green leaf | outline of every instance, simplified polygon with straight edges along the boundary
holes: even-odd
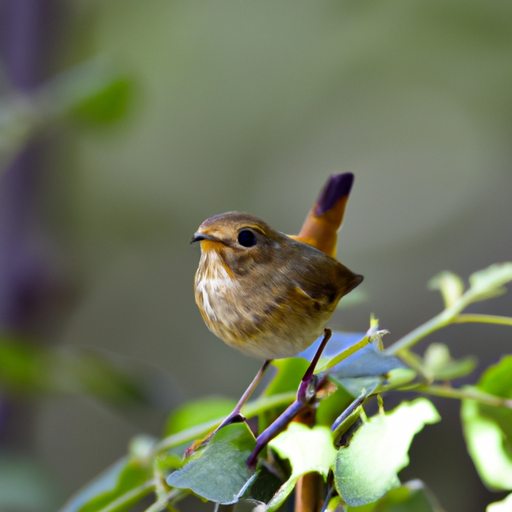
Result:
[[[11,339],[2,339],[0,342],[0,385],[9,392],[33,392],[50,391],[55,389],[49,369],[55,369],[54,361],[49,352],[47,353],[38,346]]]
[[[330,426],[347,406],[353,401],[353,397],[344,388],[340,386],[336,391],[320,401],[317,407],[316,414],[316,424],[321,425]]]
[[[335,366],[333,370],[329,373],[329,378],[341,386],[350,394],[355,398],[363,394],[370,395],[379,385],[385,381],[393,370],[400,369],[405,369],[405,366],[397,357],[387,354],[380,349],[377,340],[367,345],[354,354]]]
[[[343,387],[354,398],[363,395],[369,395],[385,380],[390,372],[397,368],[404,368],[405,366],[396,356],[389,355],[382,351],[381,338],[387,331],[378,330],[377,321],[372,319],[371,327],[361,340],[348,347],[339,348],[324,366],[324,368],[331,368],[328,378]],[[342,355],[352,350],[355,346],[359,348],[344,359],[339,360]],[[329,357],[336,345],[330,346],[328,343],[326,352]],[[345,334],[341,334],[340,341],[344,341]],[[333,338],[335,342],[338,333],[334,333]]]
[[[84,91],[83,97],[73,105],[70,111],[71,116],[80,121],[88,124],[103,125],[110,124],[122,118],[127,112],[132,94],[133,84],[131,78],[124,76],[118,76],[110,77],[106,76],[103,83],[94,84],[96,88],[91,87],[90,91]]]
[[[340,417],[333,426],[333,437],[335,445],[339,447],[348,445],[357,429],[361,426],[362,422],[360,417],[364,412],[362,405],[358,405],[350,411],[346,411],[346,417],[344,418]]]
[[[437,512],[441,512],[442,510],[437,501],[421,481],[415,480],[406,483],[399,487],[390,490],[381,498],[377,501],[366,505],[358,506],[348,506],[345,512]]]
[[[462,377],[472,372],[478,363],[475,358],[471,356],[464,357],[458,360],[453,360],[446,345],[439,343],[432,343],[425,352],[424,359],[424,370],[427,375],[434,380],[450,380]]]
[[[509,494],[504,500],[498,502],[490,503],[486,509],[486,512],[512,512],[512,494]]]
[[[267,386],[262,394],[264,397],[297,390],[303,376],[309,365],[309,362],[300,357],[294,357],[292,358],[278,359],[272,361],[272,366],[277,367],[277,373]]]
[[[441,291],[446,309],[452,306],[455,302],[459,300],[464,292],[464,285],[462,279],[457,275],[448,271],[444,271],[430,280],[428,284],[429,289]]]
[[[510,402],[510,407],[500,407],[488,405],[471,400],[463,400],[461,411],[462,422],[468,450],[474,462],[482,481],[488,486],[495,489],[507,490],[512,489],[512,400]],[[485,371],[477,385],[477,390],[499,397],[507,399],[512,399],[512,356],[508,355],[503,357],[498,364],[491,366]]]
[[[409,383],[414,380],[417,374],[416,371],[409,368],[395,368],[388,373],[386,380],[382,382],[382,390],[390,390],[399,388]]]
[[[59,512],[96,512],[108,507],[108,512],[122,512],[127,511],[144,496],[150,493],[153,489],[152,474],[150,469],[144,462],[137,459],[129,459],[125,457],[118,462],[80,491],[62,508]]]
[[[184,467],[171,474],[167,479],[168,486],[183,489],[188,489],[204,499],[224,504],[235,503],[244,492],[254,477],[254,472],[248,468],[246,462],[255,446],[255,440],[246,423],[228,425],[219,430],[202,450],[194,453]]]
[[[267,504],[276,493],[283,482],[281,478],[278,477],[275,470],[270,471],[266,466],[262,466],[259,470],[254,480],[253,479],[243,496],[244,499],[259,503]]]
[[[92,352],[80,350],[65,350],[43,347],[17,339],[0,339],[0,386],[5,390],[12,393],[86,393],[117,404],[140,403],[147,401],[141,385],[125,372],[119,370],[109,361]]]
[[[425,424],[439,421],[439,415],[431,402],[424,398],[420,398],[412,402],[405,402],[393,411],[387,414],[379,414],[373,417],[356,432],[350,444],[346,447],[339,450],[336,460],[335,475],[335,484],[338,491],[346,503],[352,506],[360,506],[377,500],[393,487],[399,484],[397,473],[409,463],[407,452],[415,434],[421,430]]]
[[[299,477],[308,473],[315,472],[320,473],[325,479],[336,458],[336,451],[333,446],[332,433],[328,428],[321,426],[310,428],[299,423],[291,423],[286,430],[269,443],[270,447],[277,452],[281,458],[289,459],[292,469],[291,476],[281,487],[269,503],[266,510],[270,511],[277,510],[293,490]]]
[[[508,263],[495,264],[483,270],[474,273],[468,278],[471,286],[470,291],[473,296],[474,294],[474,300],[482,300],[498,296],[505,293],[506,289],[502,286],[512,280],[512,262],[506,262]]]
[[[366,377],[342,378],[337,375],[331,375],[330,378],[338,384],[343,387],[343,389],[353,397],[366,396],[370,396],[377,388],[384,378],[380,377],[372,377],[374,376]]]
[[[73,67],[54,76],[43,84],[40,91],[41,97],[54,115],[61,116],[68,115],[77,120],[88,124],[103,125],[113,123],[119,119],[126,113],[133,95],[134,80],[125,73],[116,69],[115,63],[105,58],[97,57]]]
[[[169,416],[165,430],[165,436],[169,436],[200,424],[225,417],[232,412],[236,405],[236,401],[228,398],[214,397],[209,397],[189,402],[179,407]]]

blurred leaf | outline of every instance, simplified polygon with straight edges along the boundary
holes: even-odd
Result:
[[[254,477],[254,472],[248,468],[246,462],[255,446],[255,441],[254,437],[245,423],[227,425],[218,431],[208,443],[205,448],[193,454],[185,466],[171,474],[167,479],[167,484],[172,487],[190,490],[204,499],[224,504],[235,503],[244,492]]]
[[[509,494],[504,500],[498,502],[490,503],[486,509],[486,512],[512,512],[512,494]]]
[[[512,280],[512,263],[495,264],[483,270],[474,273],[469,277],[470,287],[471,285],[470,291],[474,298],[473,300],[483,300],[501,295],[506,292],[506,289],[502,286]]]
[[[336,451],[333,446],[332,433],[328,428],[321,426],[311,428],[295,422],[289,425],[287,430],[282,433],[269,443],[270,447],[278,453],[281,458],[289,459],[292,469],[292,473],[290,477],[281,487],[269,503],[267,510],[272,511],[277,510],[293,490],[299,477],[308,473],[315,472],[320,473],[325,479],[336,458]]]
[[[409,383],[414,380],[417,375],[415,371],[409,368],[396,368],[390,371],[386,379],[382,384],[383,390],[390,390],[399,388],[404,385]]]
[[[339,301],[335,309],[346,309],[366,303],[369,301],[369,295],[365,289],[360,286],[353,290],[347,295],[343,297],[343,300]]]
[[[19,340],[5,339],[0,339],[0,385],[6,392],[31,394],[36,393],[87,393],[116,404],[139,403],[146,402],[145,392],[140,385],[134,378],[119,370],[112,364],[95,353],[75,350],[64,350],[39,346]]]
[[[418,480],[414,480],[406,483],[399,487],[390,490],[381,498],[377,501],[366,505],[358,506],[348,506],[345,512],[439,512],[443,511],[436,500],[422,482]]]
[[[115,63],[106,58],[97,57],[73,67],[54,76],[43,85],[39,93],[41,103],[55,116],[60,117],[68,115],[77,120],[88,124],[105,125],[116,121],[126,114],[134,88],[134,81],[124,73],[120,73],[116,68]]]
[[[126,457],[119,461],[73,497],[59,512],[96,512],[108,506],[110,512],[122,512],[128,510],[144,496],[150,493],[153,489],[152,474],[149,467],[141,463],[140,459],[130,459]]]
[[[448,347],[440,343],[433,343],[425,350],[424,361],[424,370],[427,375],[434,380],[450,380],[468,375],[474,370],[477,364],[476,360],[473,356],[469,356],[456,360],[452,360]]]
[[[160,452],[154,457],[153,461],[155,469],[167,477],[173,470],[178,469],[182,467],[184,463],[183,456],[183,450],[179,454],[173,452],[175,451],[171,449],[166,452]]]
[[[74,118],[81,122],[98,125],[102,125],[110,124],[119,120],[127,113],[133,87],[132,80],[125,76],[116,76],[106,80],[97,90],[92,89],[73,105],[69,113]]]
[[[21,341],[2,339],[0,342],[0,384],[4,390],[15,392],[51,391],[55,388],[52,377],[53,360],[51,354],[34,345],[20,342]]]
[[[446,309],[453,305],[456,301],[460,299],[464,292],[464,285],[462,279],[457,275],[451,272],[445,271],[432,278],[428,283],[429,289],[441,291]]]
[[[24,456],[6,453],[4,445],[0,459],[0,511],[20,511],[24,510],[34,512],[54,510],[58,503],[56,495],[57,485],[48,475],[48,471],[39,466],[36,461]]]
[[[431,343],[427,348],[424,355],[424,363],[427,369],[434,370],[441,368],[451,362],[451,358],[450,354],[449,349],[445,344],[439,343]]]
[[[425,424],[439,421],[439,415],[431,402],[422,397],[409,403],[404,402],[392,412],[385,414],[379,414],[369,419],[356,433],[348,446],[340,449],[336,458],[335,479],[336,488],[346,503],[352,506],[359,506],[376,501],[390,489],[399,483],[397,473],[409,463],[407,452],[415,434],[421,430]]]
[[[214,397],[209,397],[189,402],[177,408],[168,418],[165,430],[165,436],[169,436],[195,426],[199,424],[208,422],[217,419],[221,419],[231,413],[236,405],[236,401],[228,398]]]
[[[495,489],[506,490],[512,489],[512,409],[507,407],[498,407],[480,403],[472,400],[464,400],[462,404],[461,413],[463,427],[469,452],[474,462],[482,481],[488,486]],[[477,385],[478,390],[500,397],[512,399],[512,356],[504,356],[499,363],[490,367],[485,371]]]

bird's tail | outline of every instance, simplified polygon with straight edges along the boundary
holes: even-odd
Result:
[[[310,211],[306,218],[299,234],[291,237],[314,247],[333,257],[336,257],[337,232],[341,225],[344,215],[346,204],[354,181],[354,177],[352,173],[344,173],[331,175],[321,192],[316,202]]]

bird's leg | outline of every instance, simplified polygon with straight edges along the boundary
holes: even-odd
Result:
[[[320,345],[305,373],[299,386],[296,400],[270,425],[256,438],[256,445],[247,461],[247,465],[252,468],[255,468],[258,455],[262,449],[288,425],[300,412],[311,404],[314,400],[317,392],[325,382],[326,376],[321,379],[316,378],[314,371],[324,349],[332,334],[331,329],[324,329],[324,337]]]
[[[332,331],[327,328],[324,331],[324,336],[320,345],[304,375],[299,386],[297,396],[297,400],[301,402],[308,402],[311,397],[307,398],[310,392],[310,388],[313,388],[313,397],[316,392],[315,385],[316,378],[314,374],[315,369],[326,345],[332,335]]]
[[[244,393],[231,413],[223,420],[219,426],[198,444],[191,445],[185,452],[184,457],[187,458],[200,446],[206,445],[210,440],[219,430],[227,425],[234,423],[238,423],[246,421],[245,417],[241,413],[241,409],[247,401],[261,380],[272,361],[273,360],[266,360]]]
[[[241,413],[241,409],[250,397],[253,392],[261,380],[272,361],[273,360],[266,360],[242,396],[233,410],[222,422],[215,430],[212,435],[225,426],[233,423],[237,423],[245,421],[245,417]]]

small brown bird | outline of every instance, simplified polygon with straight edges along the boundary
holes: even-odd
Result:
[[[341,222],[346,202],[353,178],[351,174],[332,176],[301,231],[307,243],[300,241],[301,236],[292,238],[273,229],[263,221],[246,213],[230,212],[214,216],[202,222],[191,242],[201,242],[201,258],[195,278],[195,300],[209,329],[229,345],[248,355],[267,360],[294,356],[311,345],[322,334],[340,299],[362,282],[363,277],[354,273],[328,254],[335,252],[336,232]],[[337,192],[334,188],[333,179],[337,179]],[[320,246],[325,252],[312,246]]]

